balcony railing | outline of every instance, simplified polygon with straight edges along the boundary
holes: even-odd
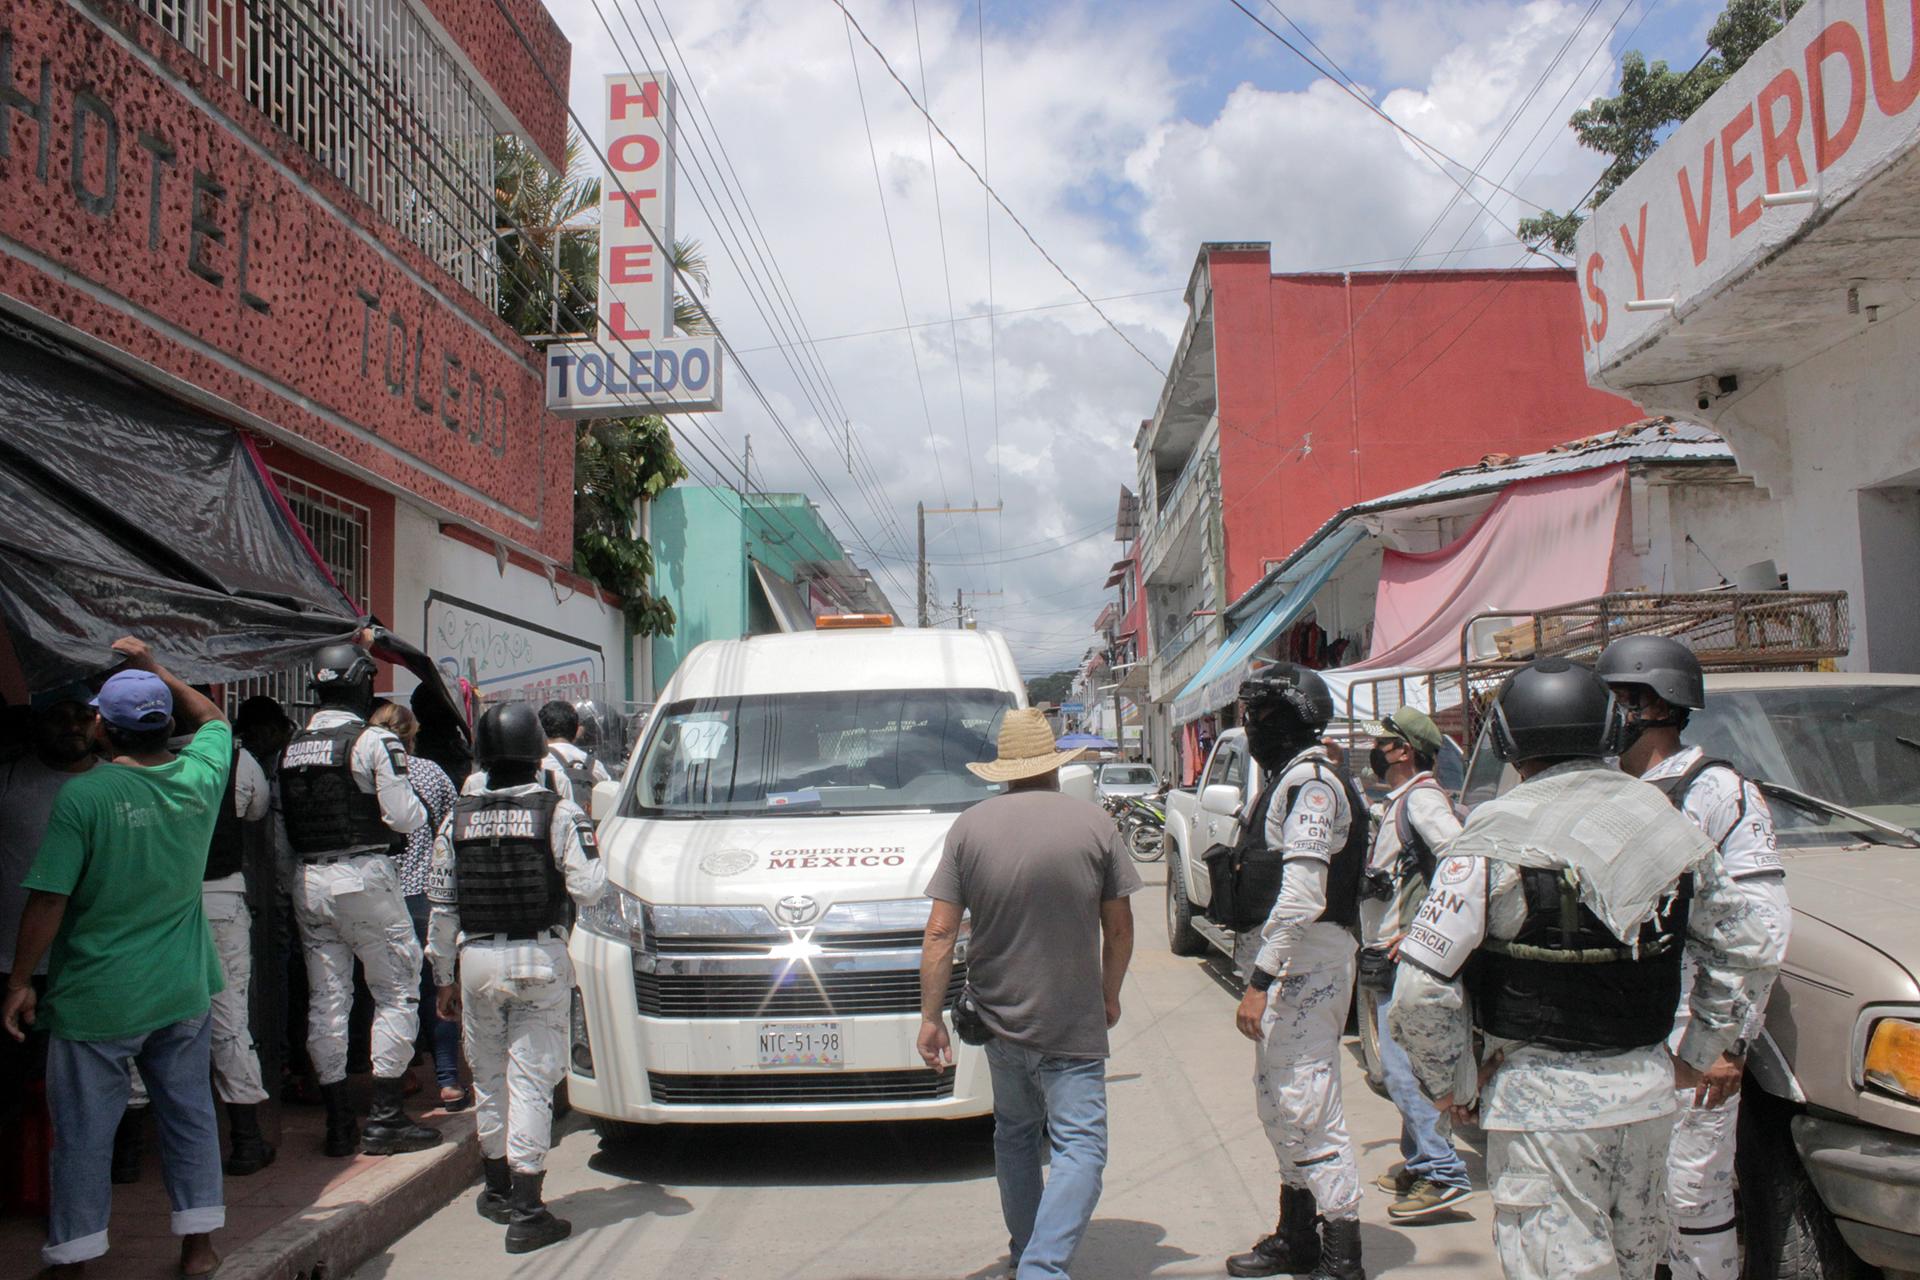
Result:
[[[1142,582],[1152,577],[1194,514],[1202,505],[1210,491],[1207,481],[1218,452],[1210,448],[1197,451],[1190,459],[1149,521],[1142,521],[1140,562]]]
[[[405,0],[137,0],[141,8],[238,90],[274,124],[491,309],[497,299],[493,147],[498,131],[475,84]]]
[[[1213,651],[1215,644],[1201,641],[1217,641],[1219,622],[1215,615],[1208,613],[1191,617],[1159,646],[1149,665],[1148,694],[1153,701],[1168,701],[1196,673]]]

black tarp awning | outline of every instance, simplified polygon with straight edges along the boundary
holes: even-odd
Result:
[[[222,683],[295,665],[320,645],[352,638],[367,622],[333,581],[267,478],[246,438],[230,426],[211,420],[32,330],[0,320],[0,607],[28,688],[37,691],[96,676],[119,664],[110,643],[126,633],[145,638],[168,668],[192,683]],[[454,707],[436,668],[415,646],[382,632],[375,655],[405,665]]]

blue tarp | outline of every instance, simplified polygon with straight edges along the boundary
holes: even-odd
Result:
[[[1232,701],[1248,673],[1254,656],[1302,615],[1354,545],[1365,535],[1366,529],[1357,522],[1330,535],[1309,556],[1301,574],[1267,610],[1244,621],[1177,694],[1172,704],[1172,723],[1181,725]]]

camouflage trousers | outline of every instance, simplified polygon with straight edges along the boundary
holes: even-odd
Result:
[[[1663,1117],[1615,1127],[1556,1131],[1487,1131],[1487,1171],[1494,1208],[1494,1244],[1507,1280],[1651,1280],[1666,1250],[1668,1227],[1666,1193],[1668,1152],[1673,1119]]]
[[[1339,1046],[1355,978],[1352,958],[1337,967],[1282,977],[1271,986],[1256,1054],[1255,1089],[1258,1114],[1277,1155],[1282,1183],[1313,1192],[1320,1213],[1331,1220],[1358,1215],[1360,1196],[1354,1151],[1345,1121],[1340,1082]]]
[[[1673,1215],[1666,1259],[1675,1280],[1738,1280],[1740,1266],[1734,1186],[1734,1152],[1740,1100],[1737,1094],[1714,1108],[1693,1106],[1691,1089],[1678,1091],[1680,1109],[1670,1145],[1668,1201]]]

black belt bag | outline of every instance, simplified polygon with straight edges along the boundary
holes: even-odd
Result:
[[[1260,927],[1266,921],[1280,893],[1283,874],[1283,861],[1279,851],[1261,849],[1244,855],[1236,848],[1215,844],[1202,855],[1210,880],[1210,898],[1204,914],[1213,924],[1238,932]]]
[[[975,1046],[984,1045],[993,1038],[993,1034],[982,1017],[976,996],[968,981],[963,986],[953,1005],[952,1018],[955,1032],[964,1043]]]
[[[1383,991],[1391,990],[1394,983],[1396,963],[1386,949],[1364,948],[1358,953],[1357,976],[1360,985]]]

